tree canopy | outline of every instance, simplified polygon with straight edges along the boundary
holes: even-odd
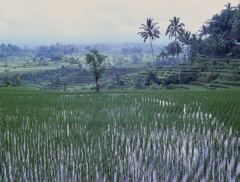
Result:
[[[86,62],[89,66],[93,73],[95,79],[96,87],[96,88],[97,93],[100,89],[99,84],[98,82],[104,72],[105,68],[106,56],[99,53],[99,51],[95,49],[88,49],[89,51],[85,56]]]
[[[211,49],[212,46],[210,42],[212,41],[216,42],[216,38],[218,39],[222,39],[221,42],[221,46],[219,46],[215,47],[215,56],[220,57],[227,57],[225,56],[236,58],[240,58],[240,50],[239,45],[237,45],[235,41],[240,40],[240,4],[237,6],[232,6],[229,2],[225,7],[220,13],[215,15],[203,25],[198,39],[203,39],[203,43],[206,50],[199,54],[207,55],[208,54],[207,50]]]

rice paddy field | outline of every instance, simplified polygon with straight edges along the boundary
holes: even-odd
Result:
[[[240,90],[186,91],[155,91],[111,92],[95,94],[91,93],[64,93],[33,91],[22,89],[16,89],[0,88],[0,181],[52,181],[57,182],[78,181],[121,182],[194,181],[240,181]]]

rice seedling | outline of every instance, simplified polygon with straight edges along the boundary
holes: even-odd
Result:
[[[240,180],[240,138],[239,134],[240,128],[240,94],[236,91],[222,91],[200,92],[185,91],[177,92],[113,92],[96,94],[88,93],[81,94],[73,93],[56,93],[1,90],[0,96],[0,181],[115,181],[233,181]]]

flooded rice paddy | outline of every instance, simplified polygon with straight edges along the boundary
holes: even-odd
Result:
[[[175,92],[145,92],[86,94],[30,93],[18,93],[1,91],[0,97],[0,181],[84,181],[115,182],[119,181],[126,182],[134,181],[138,182],[145,181],[149,182],[166,181],[234,181],[240,180],[240,126],[240,95],[236,90],[231,93],[226,91],[200,92]]]

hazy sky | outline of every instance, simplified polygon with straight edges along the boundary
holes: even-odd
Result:
[[[142,40],[136,34],[141,23],[145,22],[147,17],[151,17],[160,24],[162,36],[156,43],[166,43],[166,37],[163,37],[170,18],[175,15],[179,16],[185,24],[187,29],[193,32],[198,31],[202,24],[213,15],[220,12],[226,3],[230,2],[235,5],[240,3],[240,0],[234,0],[230,1],[224,0],[0,0],[0,42],[26,44],[38,44],[54,42],[71,42],[75,43],[90,42],[141,42]]]

